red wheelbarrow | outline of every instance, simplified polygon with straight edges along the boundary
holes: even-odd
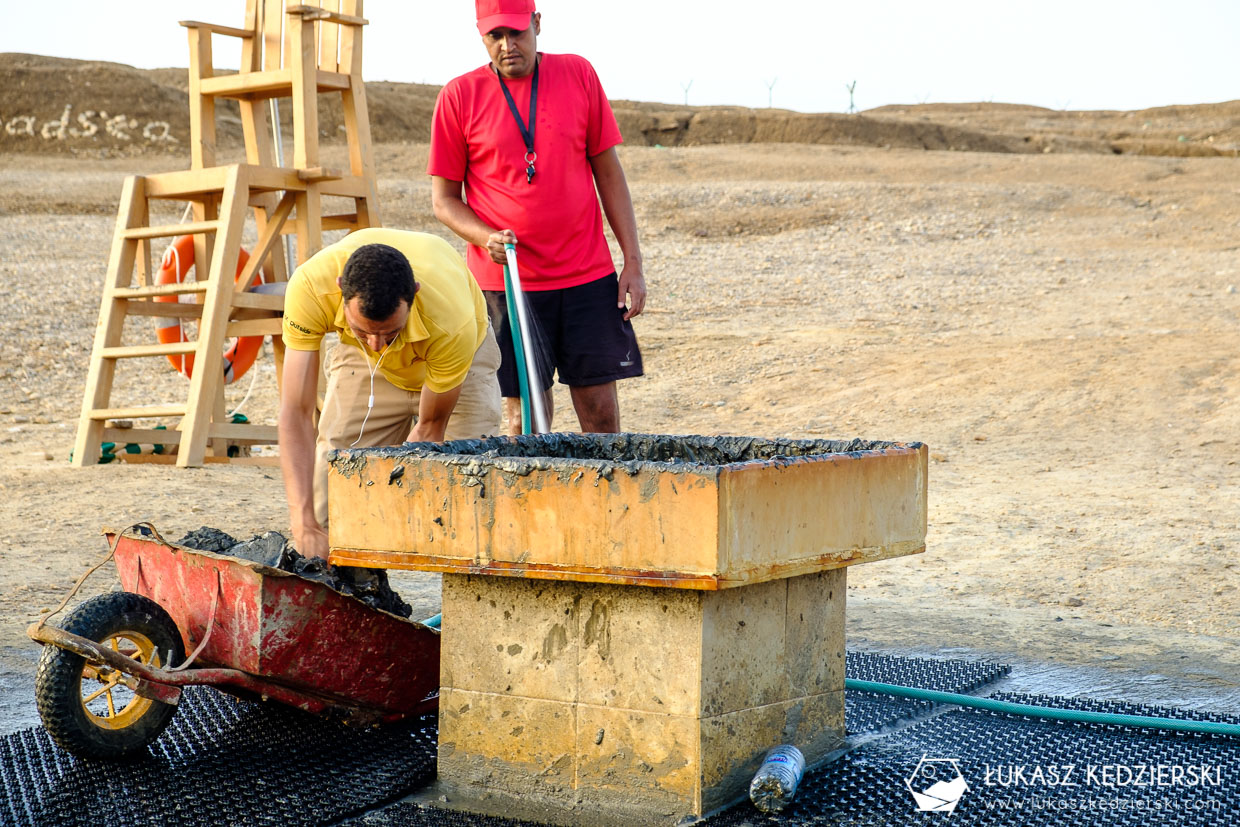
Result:
[[[108,533],[123,591],[107,593],[81,603],[58,628],[39,621],[28,628],[29,637],[45,645],[36,677],[36,701],[45,728],[58,745],[82,757],[121,758],[148,747],[170,722],[185,685],[207,685],[244,698],[275,701],[365,726],[434,711],[438,702],[439,632],[436,628],[375,609],[312,580],[254,562],[127,534]]]

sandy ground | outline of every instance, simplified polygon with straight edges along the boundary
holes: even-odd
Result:
[[[648,376],[622,385],[623,425],[630,431],[924,441],[932,453],[927,553],[860,567],[849,573],[850,646],[1013,662],[1016,684],[1047,691],[1231,709],[1240,701],[1238,434],[1240,430],[1240,242],[1240,168],[1234,160],[1057,154],[1015,155],[785,145],[624,149],[642,233],[651,300],[638,325]],[[38,650],[23,629],[106,550],[98,529],[148,519],[171,539],[205,523],[241,536],[288,525],[278,469],[253,467],[174,468],[117,464],[75,470],[68,465],[122,177],[131,172],[181,167],[173,159],[96,161],[0,155],[0,272],[5,288],[0,360],[0,733],[34,723],[32,684]],[[441,232],[430,215],[423,146],[383,145],[378,153],[385,224]],[[170,401],[185,393],[184,380],[152,359],[121,374],[119,401]],[[274,370],[265,356],[244,411],[255,421],[274,421]],[[399,582],[419,611],[434,612],[437,583],[404,577]],[[106,590],[114,577],[106,566],[81,593]],[[250,389],[249,375],[227,390],[232,406]],[[575,426],[561,394],[557,427]]]

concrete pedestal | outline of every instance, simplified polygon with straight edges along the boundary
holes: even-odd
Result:
[[[743,797],[767,747],[780,743],[796,743],[811,763],[833,749],[843,737],[845,569],[839,569],[719,591],[701,591],[457,575],[444,575],[438,785],[451,798],[503,797],[570,812],[601,813],[642,822],[702,815]]]
[[[490,813],[535,812],[534,818],[557,822],[663,824],[706,814],[739,799],[769,746],[795,743],[812,764],[843,738],[845,567],[925,550],[927,449],[919,443],[616,435],[549,435],[339,452],[332,462],[329,493],[331,562],[444,572],[438,788],[455,807],[482,800]]]

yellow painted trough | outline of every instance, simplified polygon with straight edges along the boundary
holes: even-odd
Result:
[[[921,443],[620,435],[557,434],[340,452],[333,461],[328,502],[333,562],[424,570],[647,585],[714,590],[924,551],[926,528],[927,450]]]

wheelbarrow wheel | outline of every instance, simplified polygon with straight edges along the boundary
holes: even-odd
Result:
[[[129,678],[111,667],[91,664],[81,656],[49,644],[42,653],[36,676],[36,703],[43,724],[55,743],[79,757],[119,759],[143,750],[166,728],[175,711],[175,706],[139,696],[124,682]],[[184,647],[176,625],[164,609],[145,596],[127,592],[112,592],[87,600],[66,617],[62,629],[103,644],[135,660],[156,667],[184,662]]]

